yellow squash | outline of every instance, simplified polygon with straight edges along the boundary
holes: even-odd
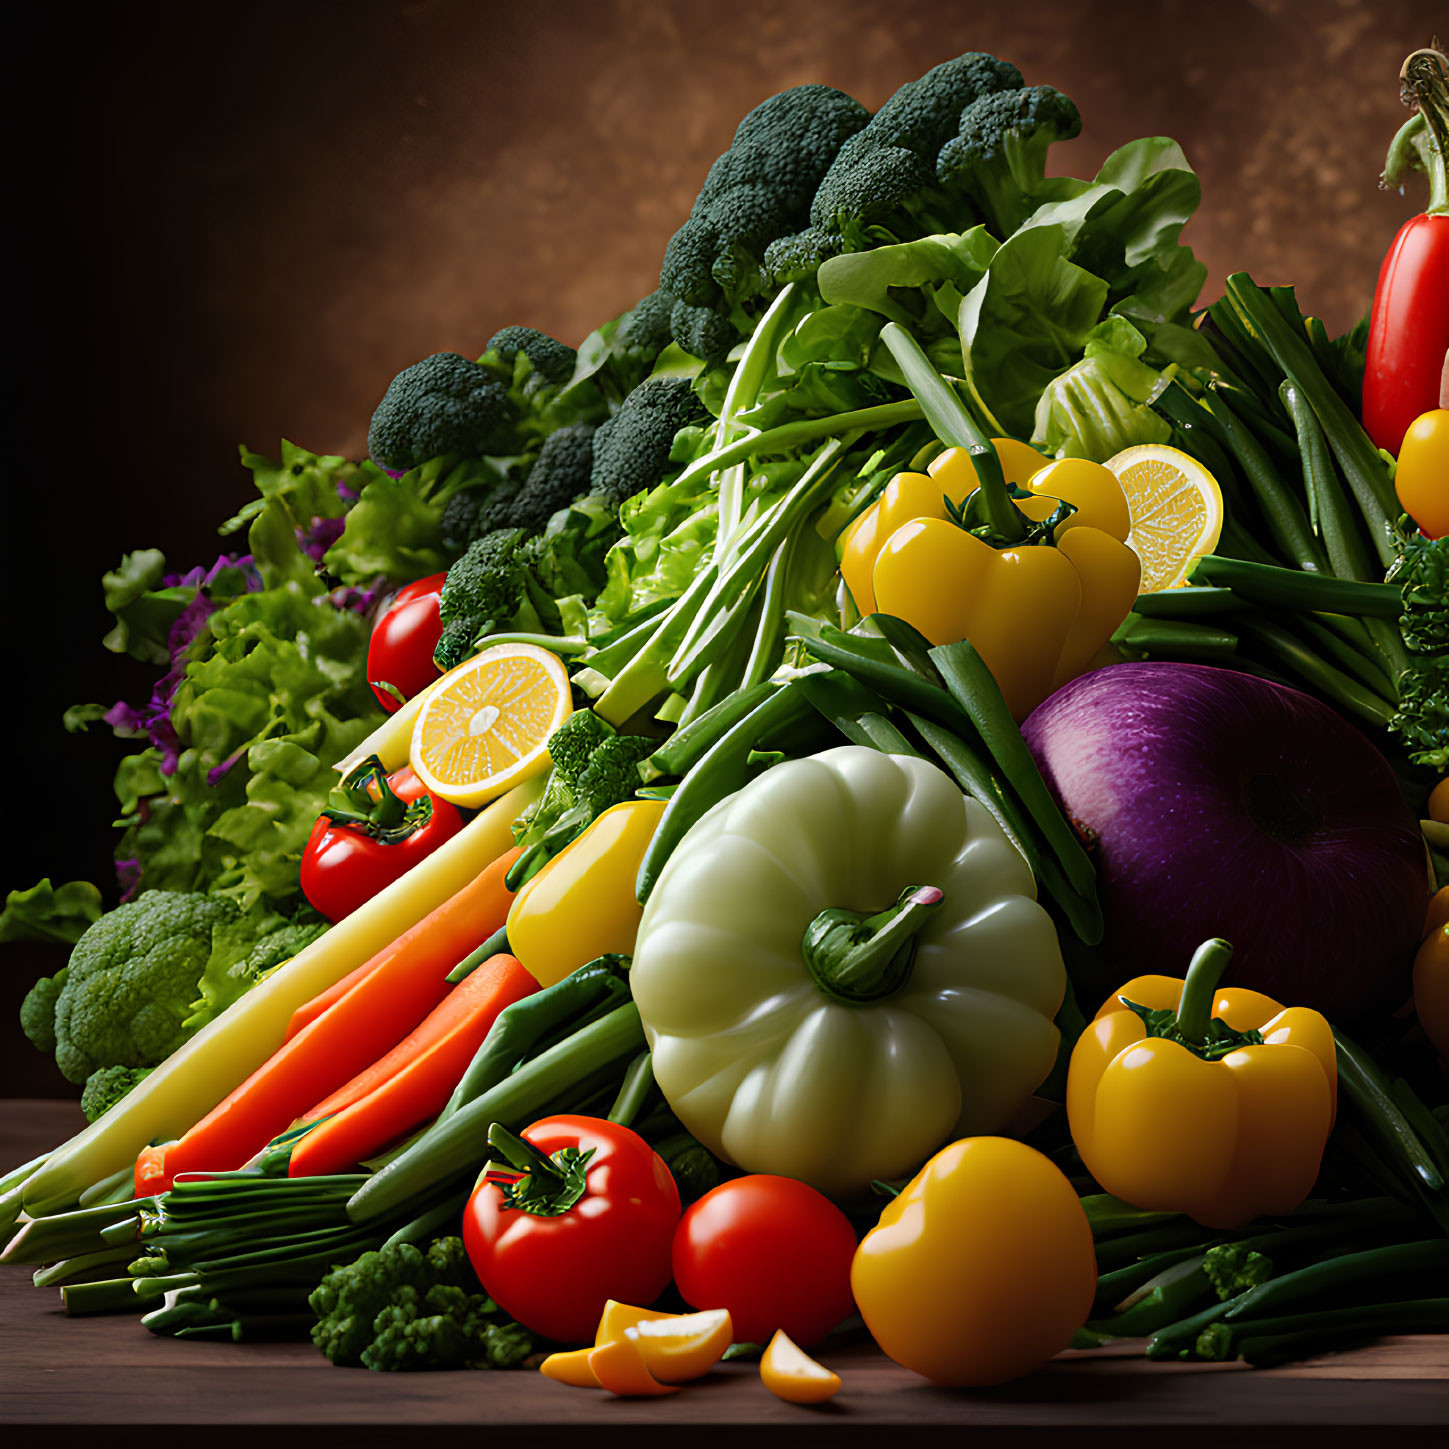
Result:
[[[1067,1105],[1071,1135],[1086,1168],[1105,1190],[1145,1210],[1182,1212],[1210,1228],[1234,1228],[1262,1214],[1286,1213],[1302,1203],[1314,1184],[1336,1110],[1336,1053],[1332,1031],[1324,1017],[1308,1008],[1283,1008],[1273,999],[1248,989],[1215,989],[1232,950],[1220,940],[1199,947],[1185,981],[1161,976],[1135,977],[1104,1005],[1074,1047],[1068,1078]]]
[[[993,442],[1007,481],[1027,493],[1015,505],[1030,523],[1043,524],[1064,501],[1076,510],[1038,544],[999,547],[963,526],[958,513],[980,484],[969,451],[951,448],[931,463],[928,474],[900,473],[845,535],[841,572],[861,613],[882,612],[904,618],[936,645],[969,639],[992,672],[1018,721],[1055,689],[1085,670],[1133,605],[1140,579],[1140,560],[1124,542],[1131,524],[1126,500],[1115,477],[1100,465],[1077,458],[1050,463],[1025,444],[1002,438]]]

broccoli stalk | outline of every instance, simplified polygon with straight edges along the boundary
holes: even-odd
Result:
[[[515,838],[524,851],[507,874],[508,889],[516,890],[608,808],[633,798],[642,783],[638,764],[651,753],[658,741],[640,736],[620,735],[593,711],[581,710],[574,713],[550,738],[548,748],[553,768],[542,797],[514,824]]]

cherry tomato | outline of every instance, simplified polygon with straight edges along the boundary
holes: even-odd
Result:
[[[627,1128],[597,1118],[563,1115],[542,1119],[517,1137],[495,1125],[488,1134],[496,1159],[506,1158],[517,1171],[490,1174],[476,1187],[463,1214],[463,1238],[470,1260],[488,1294],[515,1320],[541,1335],[562,1342],[591,1342],[607,1300],[647,1306],[667,1287],[671,1274],[671,1241],[680,1216],[680,1198],[670,1169],[645,1141]]]
[[[300,861],[300,885],[309,903],[331,922],[338,922],[462,829],[463,816],[456,806],[429,793],[409,766],[385,777],[377,757],[368,757],[334,790],[329,808],[315,822]]]
[[[845,1215],[816,1189],[794,1179],[769,1175],[751,1175],[725,1182],[704,1195],[685,1212],[673,1239],[673,1267],[676,1284],[685,1301],[699,1309],[728,1308],[737,1341],[766,1343],[780,1328],[801,1347],[811,1347],[854,1310],[849,1274],[856,1249],[856,1235]]]
[[[418,580],[399,591],[375,623],[369,643],[366,675],[381,706],[391,714],[440,675],[432,656],[441,634],[440,593],[447,573],[438,573]],[[385,684],[393,686],[404,698],[378,686]]]

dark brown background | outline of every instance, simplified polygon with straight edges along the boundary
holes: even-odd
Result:
[[[214,530],[247,496],[235,443],[272,451],[284,435],[317,451],[360,451],[371,410],[395,371],[439,349],[475,354],[497,326],[524,321],[572,342],[655,286],[662,249],[742,114],[771,93],[810,80],[836,85],[875,109],[900,84],[964,49],[988,49],[1074,96],[1086,118],[1082,138],[1055,151],[1056,168],[1087,176],[1113,148],[1141,134],[1173,134],[1203,177],[1205,204],[1187,234],[1210,268],[1209,299],[1232,269],[1298,285],[1302,300],[1341,330],[1366,309],[1382,251],[1422,198],[1381,194],[1375,185],[1388,139],[1404,117],[1397,98],[1398,62],[1448,20],[1440,3],[1057,0],[713,0],[575,0],[507,6],[471,0],[235,1],[216,5],[50,6],[42,32],[12,49],[7,88],[9,279],[10,424],[4,452],[4,608],[10,669],[5,734],[12,781],[0,889],[83,876],[109,886],[109,779],[123,746],[101,735],[66,737],[58,720],[67,703],[148,694],[141,668],[106,654],[98,577],[124,550],[156,544],[180,567],[216,556]],[[13,1026],[15,1005],[36,974],[63,965],[64,952],[9,945],[0,952],[0,1095],[52,1093],[67,1087]]]

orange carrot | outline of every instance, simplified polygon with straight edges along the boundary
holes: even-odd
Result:
[[[339,1087],[393,1046],[434,1008],[450,990],[445,978],[462,957],[504,924],[512,899],[503,879],[520,852],[515,848],[494,861],[485,871],[373,958],[376,964],[343,997],[283,1045],[266,1062],[167,1151],[165,1165],[167,1184],[184,1171],[228,1171],[241,1166],[315,1103]]]
[[[304,1115],[301,1120],[306,1123],[337,1114],[385,1084],[414,1058],[488,1011],[492,1002],[492,1014],[537,989],[537,982],[528,973],[515,984],[502,969],[509,964],[518,965],[514,958],[502,953],[487,960],[447,994],[437,1008],[402,1042]],[[498,1002],[509,992],[507,1001]]]
[[[331,1114],[299,1139],[292,1151],[288,1171],[291,1177],[324,1175],[351,1168],[439,1112],[503,1009],[537,990],[537,983],[515,958],[502,953],[491,958],[466,978],[407,1040],[341,1090],[314,1111],[327,1107]],[[354,1087],[362,1087],[350,1101],[344,1100]]]
[[[385,952],[370,958],[345,976],[331,987],[314,997],[296,1010],[290,1020],[283,1038],[284,1043],[289,1041],[303,1029],[340,999],[375,968],[385,956]]]

